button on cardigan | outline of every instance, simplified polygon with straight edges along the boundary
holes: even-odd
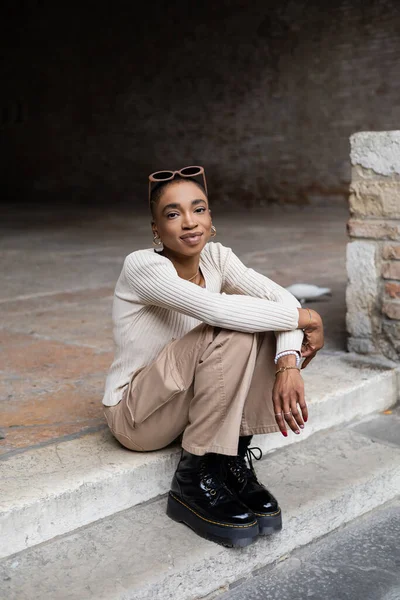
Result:
[[[113,307],[113,316],[115,356],[107,377],[103,402],[107,406],[116,405],[121,399],[124,390],[134,373],[140,368],[150,364],[172,339],[179,339],[202,322],[213,326],[250,333],[274,330],[277,342],[277,352],[291,349],[300,351],[304,333],[298,327],[299,314],[297,308],[302,307],[297,299],[285,289],[265,276],[244,265],[231,249],[219,243],[208,242],[200,253],[200,268],[206,283],[204,288],[180,278],[172,262],[152,248],[135,251],[127,256],[115,288]]]

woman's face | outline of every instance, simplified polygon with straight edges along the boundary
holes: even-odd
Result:
[[[152,224],[153,232],[158,234],[165,248],[178,255],[193,256],[200,253],[210,238],[212,221],[207,198],[200,188],[191,181],[181,181],[167,186],[156,206],[154,220]]]

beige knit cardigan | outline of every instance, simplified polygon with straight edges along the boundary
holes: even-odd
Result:
[[[246,332],[275,331],[277,341],[277,352],[292,349],[300,351],[304,333],[298,327],[299,314],[297,308],[301,306],[295,297],[283,288],[265,276],[244,265],[231,249],[219,243],[209,242],[200,254],[200,268],[206,283],[205,289],[179,277],[172,262],[151,248],[133,252],[127,256],[115,288],[113,314],[115,356],[107,377],[103,402],[107,406],[116,405],[120,400],[125,387],[136,370],[151,363],[172,338],[179,339],[202,322],[222,328]]]

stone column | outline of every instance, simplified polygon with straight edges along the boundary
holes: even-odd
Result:
[[[383,354],[394,361],[400,358],[400,130],[387,132],[360,132],[350,137],[351,149],[352,179],[350,189],[350,211],[351,217],[348,222],[348,232],[350,240],[347,246],[347,267],[348,281],[346,295],[347,311],[346,320],[349,337],[347,350],[365,354]]]

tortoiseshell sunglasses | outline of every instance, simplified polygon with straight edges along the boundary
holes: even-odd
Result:
[[[205,173],[203,166],[188,166],[178,170],[174,171],[168,170],[158,171],[153,173],[149,175],[149,203],[151,196],[151,187],[152,183],[159,183],[165,181],[172,180],[175,176],[177,174],[183,177],[189,178],[199,176],[201,175],[203,179],[203,186],[207,195],[207,187]]]

